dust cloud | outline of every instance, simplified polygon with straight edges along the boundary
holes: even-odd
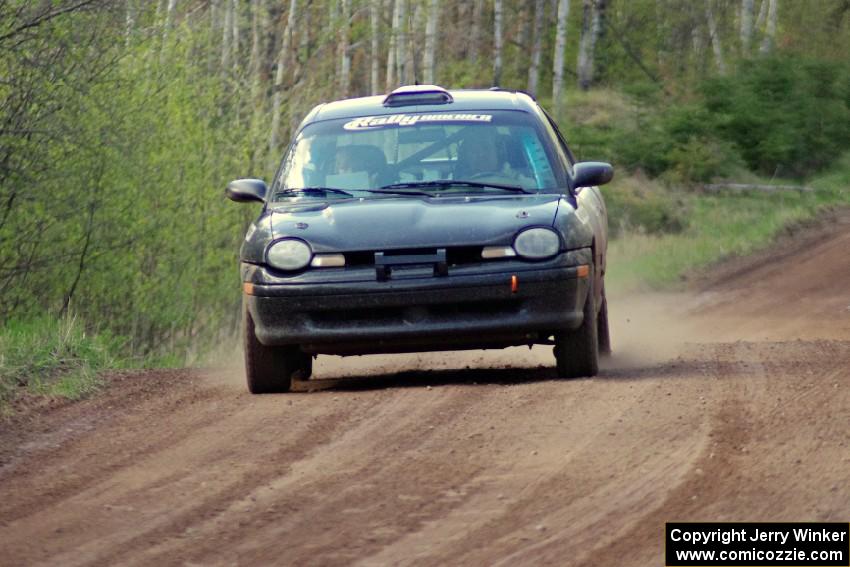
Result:
[[[602,361],[602,369],[628,369],[666,362],[683,354],[690,345],[710,340],[714,331],[691,313],[698,307],[700,296],[685,292],[677,293],[633,292],[620,296],[609,296],[609,320],[612,342],[612,356]]]
[[[351,356],[320,355],[314,362],[314,369],[310,384],[295,389],[320,389],[342,385],[355,385],[359,379],[382,379],[389,385],[395,380],[432,381],[451,376],[453,382],[468,382],[517,379],[555,379],[554,360],[551,345],[537,345],[530,349],[526,346],[501,349]],[[712,333],[688,314],[699,304],[697,295],[685,293],[633,293],[609,297],[609,313],[614,355],[601,360],[601,369],[629,370],[660,364],[682,355],[690,344],[706,340]],[[219,384],[242,388],[245,384],[241,349],[230,347],[222,348],[212,365],[211,376]],[[498,371],[499,376],[487,376],[487,370]]]

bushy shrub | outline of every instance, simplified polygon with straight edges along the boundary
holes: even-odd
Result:
[[[712,129],[718,137],[736,146],[748,167],[763,174],[801,177],[823,168],[850,147],[850,73],[847,66],[832,62],[807,60],[785,54],[743,62],[734,74],[707,80],[701,87],[705,108],[711,117]]]
[[[613,235],[634,231],[649,233],[664,233],[679,232],[687,228],[687,208],[683,199],[667,189],[659,182],[650,180],[638,173],[637,175],[620,176],[612,183],[603,188],[609,219],[609,226]]]
[[[616,154],[627,168],[640,169],[655,177],[663,176],[678,183],[706,182],[715,177],[728,175],[741,166],[742,161],[736,147],[718,136],[714,129],[712,117],[701,103],[675,105],[646,117],[641,127],[624,132],[616,143]]]
[[[583,157],[592,155],[597,159],[608,159],[617,165],[683,184],[707,182],[714,178],[735,176],[742,167],[767,176],[802,177],[822,169],[850,147],[850,65],[831,62],[806,60],[786,54],[744,61],[728,76],[708,79],[698,86],[692,100],[672,100],[647,87],[632,90],[633,112],[597,112],[584,107],[569,117],[567,127]],[[588,98],[580,103],[600,106],[603,101]],[[582,120],[580,116],[603,117],[609,120]],[[621,100],[615,108],[629,108]]]

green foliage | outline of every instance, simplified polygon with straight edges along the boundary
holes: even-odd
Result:
[[[45,100],[6,117],[39,134],[33,139],[10,136],[19,146],[10,152],[11,160],[27,160],[22,167],[1,171],[5,210],[0,209],[0,291],[0,318],[37,319],[62,310],[69,304],[93,332],[128,336],[128,356],[143,357],[171,355],[190,362],[202,353],[197,345],[210,345],[234,328],[239,299],[236,255],[250,209],[226,206],[222,188],[228,179],[252,174],[262,178],[266,174],[265,141],[257,143],[263,122],[250,123],[241,76],[224,77],[208,71],[207,62],[198,56],[212,43],[205,29],[174,28],[162,46],[159,29],[152,39],[128,46],[107,15],[93,12],[51,22],[31,41],[32,49],[64,43],[66,37],[75,37],[78,43],[59,50],[55,67],[61,70],[100,63],[90,74],[79,70],[56,82],[54,70],[31,66],[24,60],[2,57],[2,64],[31,82],[24,90],[7,87],[14,96],[41,92]],[[103,30],[103,35],[89,37],[78,30],[89,28]]]
[[[93,391],[99,386],[98,373],[102,369],[115,367],[118,363],[113,354],[120,349],[121,343],[107,334],[93,336],[86,334],[79,319],[71,315],[59,319],[52,317],[38,317],[25,322],[13,320],[6,322],[0,329],[0,408],[15,397],[17,393],[23,390],[35,393],[78,399]]]
[[[733,145],[725,141],[709,136],[700,137],[696,136],[689,136],[684,140],[673,144],[666,155],[669,163],[667,178],[676,182],[704,182],[709,181],[716,177],[725,177],[738,170],[741,166],[741,160]]]
[[[632,233],[677,233],[683,231],[688,225],[688,208],[684,199],[661,184],[639,176],[621,176],[603,189],[609,216],[609,226],[614,236]]]
[[[615,152],[623,164],[632,169],[640,169],[655,177],[664,176],[674,182],[683,183],[705,182],[713,178],[727,175],[741,166],[741,160],[734,146],[716,135],[713,129],[712,117],[700,103],[681,103],[671,105],[667,108],[656,107],[647,112],[639,126],[624,132],[614,143]]]
[[[749,167],[764,174],[800,177],[822,169],[850,146],[850,65],[827,61],[813,61],[786,54],[744,62],[734,75],[706,80],[701,90],[705,98],[705,110],[711,118],[711,126],[716,135],[735,145]]]
[[[127,360],[172,364],[192,363],[236,332],[239,312],[237,254],[244,229],[257,208],[227,204],[221,191],[228,180],[245,176],[270,178],[283,149],[268,147],[277,55],[282,45],[288,4],[237,3],[242,36],[237,50],[223,66],[223,13],[228,3],[178,3],[173,17],[165,18],[166,4],[98,0],[80,10],[64,0],[44,2],[0,2],[0,78],[0,113],[0,321],[5,321],[4,376],[18,368],[28,386],[54,370],[26,370],[23,357],[12,365],[9,353],[26,336],[42,336],[44,345],[58,345],[58,313],[76,313],[68,344],[100,344],[95,337],[126,336],[126,342],[105,341]],[[847,62],[846,1],[783,2],[776,53],[766,58],[753,49],[749,60],[739,49],[733,2],[714,2],[730,74],[717,78],[705,22],[705,5],[655,0],[611,1],[596,52],[597,90],[578,92],[573,75],[583,10],[574,3],[568,23],[564,115],[556,118],[579,158],[610,160],[618,169],[618,181],[605,189],[614,233],[637,235],[634,240],[694,238],[693,250],[670,254],[664,268],[671,275],[689,259],[715,257],[712,231],[695,233],[716,214],[714,229],[759,239],[797,209],[787,204],[787,215],[775,214],[769,198],[718,199],[707,210],[697,194],[681,189],[719,177],[747,177],[746,167],[768,176],[803,176],[818,171],[850,146],[850,73]],[[341,19],[323,3],[298,2],[294,55],[287,61],[281,88],[281,142],[315,103],[336,99]],[[470,3],[441,3],[436,80],[449,87],[486,87],[492,83],[492,2],[482,2],[479,15]],[[533,3],[505,2],[503,87],[523,89],[527,86]],[[352,96],[367,94],[370,73],[371,29],[367,4],[353,4],[350,40]],[[546,2],[539,86],[544,102],[551,92],[554,34],[554,4]],[[55,370],[57,376],[90,376],[108,362],[85,353],[56,359],[81,361],[74,371]],[[411,46],[423,45],[422,24],[429,2],[411,2]],[[379,14],[379,83],[384,85],[390,14]],[[733,201],[746,208],[741,227],[731,223],[739,214],[724,208]],[[33,355],[33,363],[49,369],[51,356]],[[760,226],[760,214],[769,227],[756,234],[745,231]],[[254,53],[254,26],[262,32]],[[765,33],[756,29],[755,46]],[[41,17],[56,8],[56,17]]]
[[[608,159],[619,165],[679,184],[699,183],[734,175],[746,167],[764,175],[800,178],[823,169],[850,146],[850,65],[824,61],[812,61],[785,54],[743,61],[729,76],[705,79],[688,99],[663,100],[656,89],[638,85],[630,89],[633,111],[615,113],[606,120],[589,120],[580,116],[607,114],[588,109],[587,97],[578,99],[578,110],[570,115],[566,128],[583,154]],[[606,105],[597,99],[596,107]]]
[[[632,99],[610,91],[602,91],[596,95],[588,92],[573,101],[574,107],[568,113],[566,129],[580,159],[606,159],[619,166],[635,171],[641,171],[652,177],[661,177],[672,184],[685,184],[708,181],[715,177],[729,175],[742,167],[742,161],[734,145],[718,136],[714,131],[712,117],[701,103],[682,103],[665,106],[656,99],[656,92],[650,90],[636,93]]]
[[[832,207],[850,205],[850,152],[827,171],[808,183],[816,190],[810,193],[790,192],[764,193],[734,193],[706,194],[682,191],[678,196],[687,212],[688,226],[678,234],[648,234],[644,231],[628,230],[610,244],[607,283],[611,289],[620,290],[648,287],[653,288],[670,288],[681,284],[683,274],[705,267],[729,257],[748,254],[766,246],[791,225],[817,217]]]

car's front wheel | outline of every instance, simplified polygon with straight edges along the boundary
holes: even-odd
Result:
[[[597,314],[595,306],[593,287],[591,282],[583,310],[583,321],[580,327],[573,331],[563,331],[554,334],[555,342],[554,353],[556,360],[558,377],[565,378],[592,377],[598,373],[599,346],[597,324]]]
[[[253,319],[247,309],[243,309],[244,355],[248,390],[253,394],[276,393],[288,392],[291,388],[293,378],[307,379],[312,371],[312,359],[309,355],[304,353],[296,346],[267,346],[260,343],[256,337]]]
[[[608,315],[607,298],[605,290],[604,279],[603,280],[601,299],[601,303],[598,314],[597,319],[598,349],[601,356],[610,356],[612,352],[611,345],[610,332],[608,320]]]

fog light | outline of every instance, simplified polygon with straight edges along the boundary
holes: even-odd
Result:
[[[345,257],[341,254],[315,254],[310,264],[313,267],[320,268],[333,267],[340,267],[345,266]]]
[[[489,246],[482,249],[481,256],[484,259],[491,259],[509,257],[515,257],[517,252],[510,246]]]

